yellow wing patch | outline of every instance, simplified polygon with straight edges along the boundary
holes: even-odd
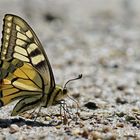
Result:
[[[9,72],[8,73],[1,82],[0,87],[0,91],[1,95],[0,100],[2,102],[2,106],[7,104],[12,101],[18,98],[20,98],[24,96],[34,96],[39,95],[40,97],[42,96],[43,88],[43,82],[41,77],[37,71],[31,66],[25,63],[21,67],[17,68],[16,69],[13,73]],[[4,66],[6,65],[4,64],[8,65],[7,62],[3,62],[3,67],[1,68],[9,68]]]

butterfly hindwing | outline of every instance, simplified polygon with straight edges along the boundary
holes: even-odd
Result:
[[[28,97],[29,96],[25,97],[18,102],[14,108],[11,115],[14,116],[18,114],[22,113],[28,110],[35,108],[35,107],[40,105],[41,99],[39,95],[36,96]]]
[[[6,75],[5,73],[3,74],[6,70],[5,68],[9,69],[10,65],[12,64],[12,62],[10,63],[6,61],[3,61],[1,69],[1,75],[0,77],[2,77],[0,85],[0,107],[5,105],[15,100],[26,96],[30,98],[36,97],[36,96],[41,98],[43,95],[43,80],[40,74],[31,66],[25,63],[21,66],[14,66],[16,67],[14,71],[7,71]],[[15,61],[14,60],[13,65]],[[17,61],[19,61],[18,59]],[[8,66],[9,63],[9,67]],[[31,101],[32,103],[32,100]]]

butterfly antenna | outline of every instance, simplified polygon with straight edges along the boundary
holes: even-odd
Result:
[[[82,78],[82,74],[79,74],[81,75],[77,75],[79,76],[75,78],[69,80],[65,83],[64,88],[65,89],[68,83],[72,81],[77,80]]]

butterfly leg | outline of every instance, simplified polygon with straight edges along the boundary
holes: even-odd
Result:
[[[36,116],[34,119],[35,122],[37,118],[38,117],[41,110],[42,106],[40,106]]]
[[[61,100],[60,105],[60,109],[61,121],[62,121],[64,125],[68,124],[68,118],[71,118],[71,116],[66,103],[65,100]],[[63,112],[62,113],[62,111],[63,111]]]
[[[27,118],[31,119],[35,119],[36,118],[35,113],[38,107],[37,106],[32,110],[34,111],[32,111],[28,114]]]
[[[73,113],[73,112],[70,111],[69,108],[64,100],[63,99],[60,103],[60,115],[62,116],[62,120],[63,124],[68,124],[73,120],[75,120],[77,123],[79,116],[78,108],[75,109],[77,109],[75,115],[76,113],[76,117]],[[72,120],[68,122],[68,119]]]

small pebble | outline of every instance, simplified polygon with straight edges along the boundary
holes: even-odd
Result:
[[[72,133],[73,135],[78,136],[81,132],[82,131],[78,128],[74,129],[73,128]]]
[[[107,137],[104,139],[109,140],[116,140],[117,138],[115,134],[109,133],[108,133]]]
[[[10,127],[9,133],[13,134],[14,133],[18,132],[19,130],[19,126],[15,124],[12,124]]]
[[[28,129],[32,129],[32,126],[27,125],[26,128]]]
[[[122,123],[117,123],[116,126],[117,127],[123,128],[124,126],[124,124]]]
[[[54,127],[57,129],[60,129],[61,127],[61,125],[58,125]]]
[[[139,112],[139,108],[136,107],[131,109],[133,110],[131,111],[135,112]]]
[[[52,120],[51,117],[47,116],[45,117],[45,121],[51,121]]]
[[[89,102],[84,105],[84,106],[88,108],[88,109],[92,109],[93,110],[98,109],[98,105],[97,107],[96,103],[92,102]]]
[[[139,120],[140,120],[140,114],[135,116],[137,117],[136,118]]]
[[[89,135],[89,131],[86,129],[85,128],[81,134],[81,136],[87,139]]]
[[[96,131],[92,131],[90,135],[90,139],[93,140],[101,140],[102,139],[101,135],[102,134]]]
[[[80,114],[80,118],[83,120],[87,120],[91,118],[93,118],[93,113],[91,112],[81,112]]]
[[[127,115],[125,119],[126,119],[126,121],[132,122],[130,121],[135,120],[135,117],[131,116],[130,116]]]
[[[80,93],[76,93],[71,96],[75,99],[76,99],[80,97]]]
[[[118,112],[116,114],[118,117],[122,117],[126,114],[123,112]]]
[[[132,88],[128,88],[130,89],[126,89],[125,92],[126,95],[134,95],[134,89]]]
[[[0,136],[0,140],[6,140],[5,136],[1,135]]]
[[[103,127],[102,131],[105,133],[112,131],[111,130],[111,128],[109,127]]]
[[[116,98],[116,103],[121,104],[125,104],[129,102],[125,99],[121,98],[117,97],[119,98]]]
[[[125,85],[118,85],[117,88],[117,90],[123,91],[126,87]]]

